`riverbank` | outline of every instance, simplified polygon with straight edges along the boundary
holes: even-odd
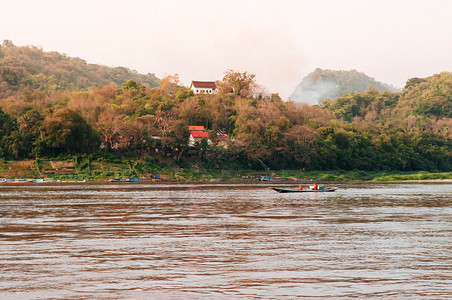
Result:
[[[386,181],[384,182],[391,183],[401,182],[408,183],[445,183],[452,183],[452,179],[427,179],[425,180],[406,180],[390,181]]]
[[[76,160],[40,160],[14,161],[0,161],[0,178],[3,182],[13,180],[17,182],[30,181],[40,182],[45,181],[71,182],[104,181],[115,179],[127,182],[132,178],[137,181],[219,182],[224,181],[234,182],[255,181],[375,181],[398,182],[402,181],[411,182],[452,182],[452,172],[435,173],[422,171],[418,172],[399,172],[373,171],[369,172],[360,170],[348,171],[337,170],[333,171],[310,171],[296,170],[260,171],[248,169],[230,169],[204,168],[198,164],[184,168],[168,164],[159,164],[152,160],[99,161]]]

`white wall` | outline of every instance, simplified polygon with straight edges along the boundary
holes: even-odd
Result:
[[[216,94],[217,91],[210,88],[200,88],[192,87],[192,89],[195,95],[196,94],[202,94],[200,93],[209,94]]]

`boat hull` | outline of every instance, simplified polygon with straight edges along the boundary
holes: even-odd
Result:
[[[326,188],[322,190],[312,190],[308,189],[298,190],[288,189],[278,188],[274,188],[272,187],[271,189],[277,192],[282,193],[297,193],[322,192],[332,192],[336,191],[337,188]]]

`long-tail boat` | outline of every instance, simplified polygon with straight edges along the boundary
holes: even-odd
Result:
[[[270,189],[280,193],[294,193],[313,192],[333,192],[337,190],[337,188],[333,187],[324,187],[326,188],[321,187],[317,189],[313,190],[315,189],[288,189],[271,187]]]

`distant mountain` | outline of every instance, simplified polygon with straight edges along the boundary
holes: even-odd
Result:
[[[33,46],[15,46],[10,40],[5,40],[0,47],[0,96],[6,96],[20,89],[36,89],[48,91],[71,89],[83,90],[93,86],[106,85],[112,82],[119,85],[131,79],[142,82],[146,86],[151,87],[155,87],[159,85],[159,80],[154,74],[150,73],[143,75],[133,70],[123,67],[108,67],[103,65],[89,64],[85,61],[79,58],[75,58],[56,52],[45,52],[40,48]]]
[[[390,85],[379,82],[361,72],[354,70],[347,71],[341,70],[323,70],[318,68],[313,72],[307,75],[296,88],[289,98],[292,100],[299,102],[304,102],[312,105],[314,104],[318,104],[324,99],[329,98],[333,100],[346,94],[357,92],[365,92],[370,86],[381,92],[385,90],[392,92],[397,92],[401,90]]]

